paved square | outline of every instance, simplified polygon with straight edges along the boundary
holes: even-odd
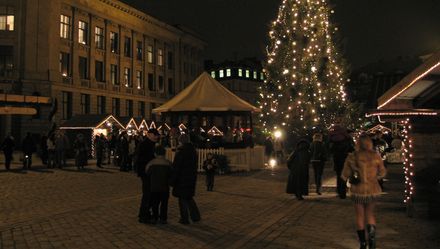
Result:
[[[328,248],[343,249],[358,248],[353,220],[354,213],[350,200],[339,200],[334,192],[334,181],[330,164],[326,170],[325,192],[322,196],[312,194],[303,201],[298,201],[284,193],[287,175],[286,169],[282,166],[273,170],[269,169],[257,172],[236,174],[227,176],[217,176],[214,192],[205,192],[203,175],[199,175],[196,199],[202,215],[202,222],[185,226],[178,223],[178,214],[176,198],[171,197],[169,207],[169,225],[145,225],[137,223],[137,215],[140,198],[140,180],[132,173],[120,172],[112,167],[101,169],[91,166],[83,172],[79,172],[73,167],[62,169],[46,169],[38,166],[33,170],[25,172],[16,169],[11,172],[0,171],[0,248],[195,248]],[[439,223],[418,218],[407,218],[402,202],[399,167],[392,166],[396,168],[390,170],[389,193],[385,195],[378,207],[378,248],[440,248],[439,234]]]

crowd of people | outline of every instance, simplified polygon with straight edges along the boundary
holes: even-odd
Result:
[[[402,141],[398,135],[385,137],[380,130],[370,134],[362,133],[355,140],[346,128],[340,125],[335,125],[332,130],[325,134],[317,132],[313,135],[311,143],[307,138],[301,139],[297,142],[293,152],[287,157],[287,166],[289,170],[286,192],[295,196],[299,200],[304,200],[304,196],[309,195],[309,167],[312,166],[317,195],[321,195],[323,171],[327,160],[332,156],[333,162],[333,167],[336,177],[336,191],[339,198],[345,199],[347,195],[347,186],[349,186],[350,195],[355,207],[357,231],[360,243],[360,248],[375,248],[375,240],[376,222],[374,211],[376,201],[383,191],[383,180],[386,174],[385,154],[394,149],[401,149]],[[275,141],[269,137],[265,142],[265,152],[267,157],[279,158],[280,152],[276,151]]]

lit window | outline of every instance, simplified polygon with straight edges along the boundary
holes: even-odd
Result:
[[[226,77],[230,77],[231,75],[231,69],[226,69]]]
[[[246,72],[245,76],[246,74],[246,78],[249,78],[250,76],[250,70],[246,70],[245,74]]]
[[[256,79],[257,79],[257,71],[253,71],[253,78]]]
[[[15,11],[13,7],[0,7],[0,30],[13,31],[14,29],[14,17]]]
[[[262,71],[260,74],[260,80],[264,80],[264,73]]]
[[[147,59],[148,63],[153,63],[153,47],[152,45],[148,45],[147,48]]]
[[[163,51],[162,49],[158,49],[158,60],[157,64],[160,66],[163,66]]]
[[[110,80],[113,85],[119,85],[118,74],[118,66],[113,64],[111,64],[110,67]]]
[[[104,32],[103,28],[96,26],[95,29],[95,44],[96,48],[100,49],[104,49]]]
[[[60,36],[61,38],[70,39],[71,29],[71,21],[70,17],[65,15],[61,15],[60,18]],[[1,26],[1,23],[0,25]],[[0,28],[1,30],[1,27]]]
[[[83,21],[79,21],[79,25],[78,42],[82,44],[88,44],[88,23],[87,23]]]
[[[136,71],[136,84],[138,89],[142,89],[144,88],[142,80],[142,71]]]
[[[132,87],[131,76],[131,72],[130,68],[125,67],[124,70],[124,82],[126,87],[130,87],[130,88]]]
[[[216,77],[215,71],[211,71],[211,77],[214,78]]]
[[[224,70],[219,70],[219,77],[222,78],[224,77]]]
[[[239,77],[243,77],[243,70],[242,69],[238,69],[238,75]]]

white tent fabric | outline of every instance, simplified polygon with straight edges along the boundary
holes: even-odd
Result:
[[[158,108],[153,109],[153,113],[172,112],[195,111],[244,111],[259,112],[260,110],[256,107],[243,100],[227,89],[209,75],[208,73],[204,72],[190,85],[170,100]]]

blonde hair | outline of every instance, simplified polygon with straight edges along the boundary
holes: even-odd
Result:
[[[360,136],[357,143],[357,147],[359,150],[360,151],[372,151],[373,149],[373,143],[371,138],[367,135],[363,134],[364,135],[360,135]]]

